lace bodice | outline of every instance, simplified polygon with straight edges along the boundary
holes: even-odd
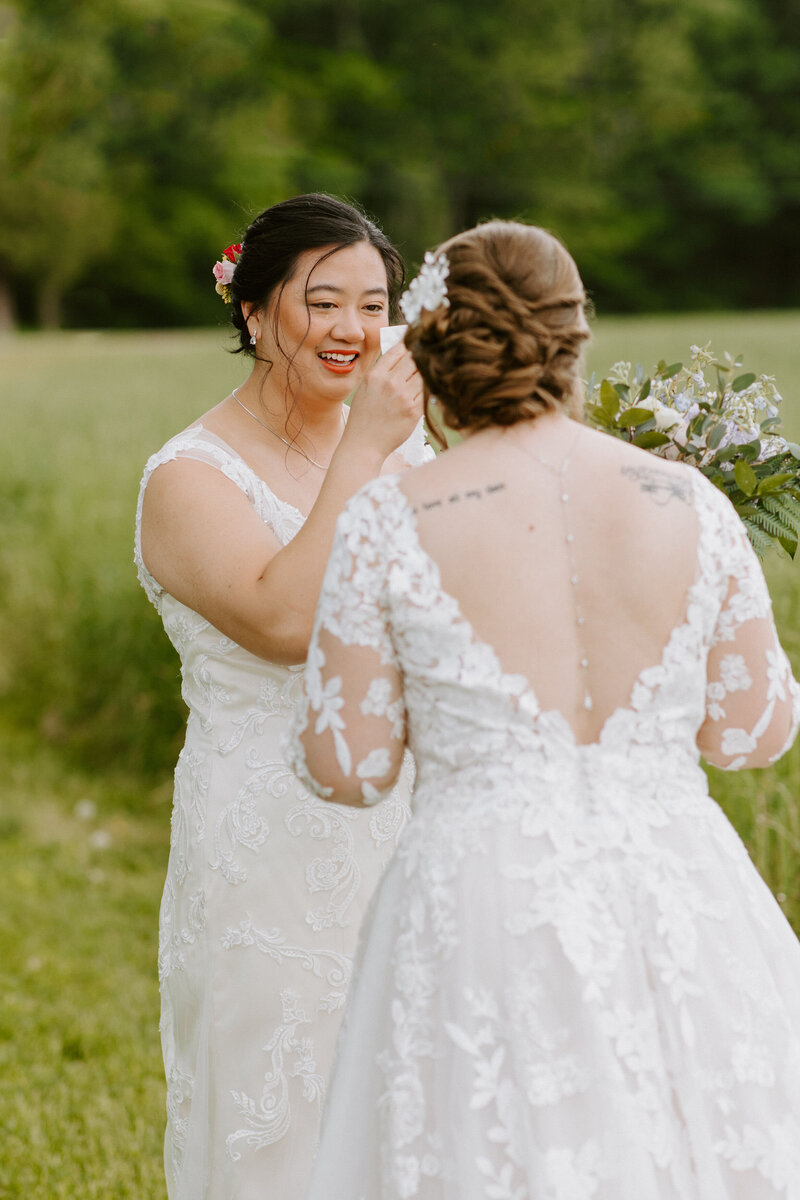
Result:
[[[542,780],[554,764],[559,771],[569,759],[576,770],[619,773],[634,784],[637,768],[651,773],[654,754],[669,772],[698,766],[697,732],[705,725],[707,754],[728,770],[743,766],[761,743],[779,737],[771,758],[782,754],[800,719],[800,695],[774,629],[767,586],[738,517],[721,493],[688,467],[699,524],[696,579],[687,596],[684,621],[673,629],[659,661],[639,671],[627,704],[609,715],[595,744],[579,746],[566,719],[558,711],[541,711],[534,688],[524,676],[504,673],[492,648],[477,637],[453,597],[443,591],[437,566],[420,545],[412,509],[393,478],[380,479],[361,491],[342,516],[322,595],[308,661],[295,766],[323,796],[351,791],[356,780],[364,803],[374,803],[395,772],[406,733],[418,764],[419,786],[436,781],[448,786],[460,770],[495,774],[522,754],[536,758]]]

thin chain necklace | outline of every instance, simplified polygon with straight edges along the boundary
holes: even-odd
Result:
[[[267,424],[242,402],[238,395],[238,388],[233,388],[231,394],[236,402],[248,415],[289,448],[305,457],[310,464],[325,472],[329,469],[330,464],[324,465],[319,463],[301,448],[278,433]],[[342,413],[342,423],[343,429],[346,423],[343,410]]]
[[[579,588],[580,582],[575,557],[574,536],[569,505],[569,493],[567,489],[566,474],[581,431],[579,426],[562,462],[558,465],[549,462],[512,439],[511,444],[517,447],[522,453],[538,462],[557,477],[569,567],[569,580],[572,588],[573,602],[577,631],[577,638],[580,657],[579,662],[582,674],[583,708],[590,712],[594,706],[588,682],[589,659],[586,652],[584,632],[585,621]]]

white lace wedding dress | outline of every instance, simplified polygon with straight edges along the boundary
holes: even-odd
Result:
[[[682,621],[673,629],[659,663],[639,672],[627,705],[612,711],[596,741],[581,745],[559,711],[543,711],[528,680],[503,671],[495,651],[474,633],[418,537],[416,516],[394,478],[378,479],[353,499],[340,520],[307,665],[307,708],[299,710],[293,755],[299,774],[313,764],[322,783],[354,771],[372,801],[405,725],[418,770],[411,815],[364,924],[309,1200],[797,1200],[800,1195],[800,945],[728,821],[709,796],[695,738],[709,714],[723,754],[735,768],[782,714],[785,729],[800,716],[797,688],[775,634],[764,578],[730,504],[698,473],[685,467],[681,485],[697,511],[697,571]],[[758,695],[752,720],[738,728],[737,713],[748,695]]]
[[[294,777],[281,748],[302,682],[303,667],[284,668],[250,654],[163,590],[142,561],[140,531],[143,493],[154,470],[177,457],[192,458],[221,470],[246,496],[283,545],[300,530],[304,517],[294,506],[280,500],[228,445],[199,425],[172,438],[146,465],[138,504],[135,557],[141,581],[181,659],[182,693],[189,710],[186,738],[176,769],[170,857],[161,906],[158,961],[162,1003],[161,1030],[167,1085],[166,1173],[170,1200],[303,1200],[318,1136],[320,1114],[363,912],[408,813],[408,776],[395,788],[388,803],[370,813],[326,806]],[[413,465],[428,456],[421,432],[402,449]]]

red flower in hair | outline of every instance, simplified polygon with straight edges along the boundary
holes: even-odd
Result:
[[[229,261],[235,264],[237,261],[242,249],[241,244],[233,244],[225,249],[223,252],[224,256]]]

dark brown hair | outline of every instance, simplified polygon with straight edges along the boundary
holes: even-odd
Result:
[[[492,425],[509,425],[535,417],[545,410],[562,408],[575,416],[582,406],[579,377],[581,347],[589,336],[583,311],[585,296],[577,267],[563,244],[546,230],[520,223],[494,220],[451,238],[440,247],[449,261],[448,305],[426,312],[407,330],[406,341],[430,394],[439,401],[445,421],[450,428],[475,430]]]

